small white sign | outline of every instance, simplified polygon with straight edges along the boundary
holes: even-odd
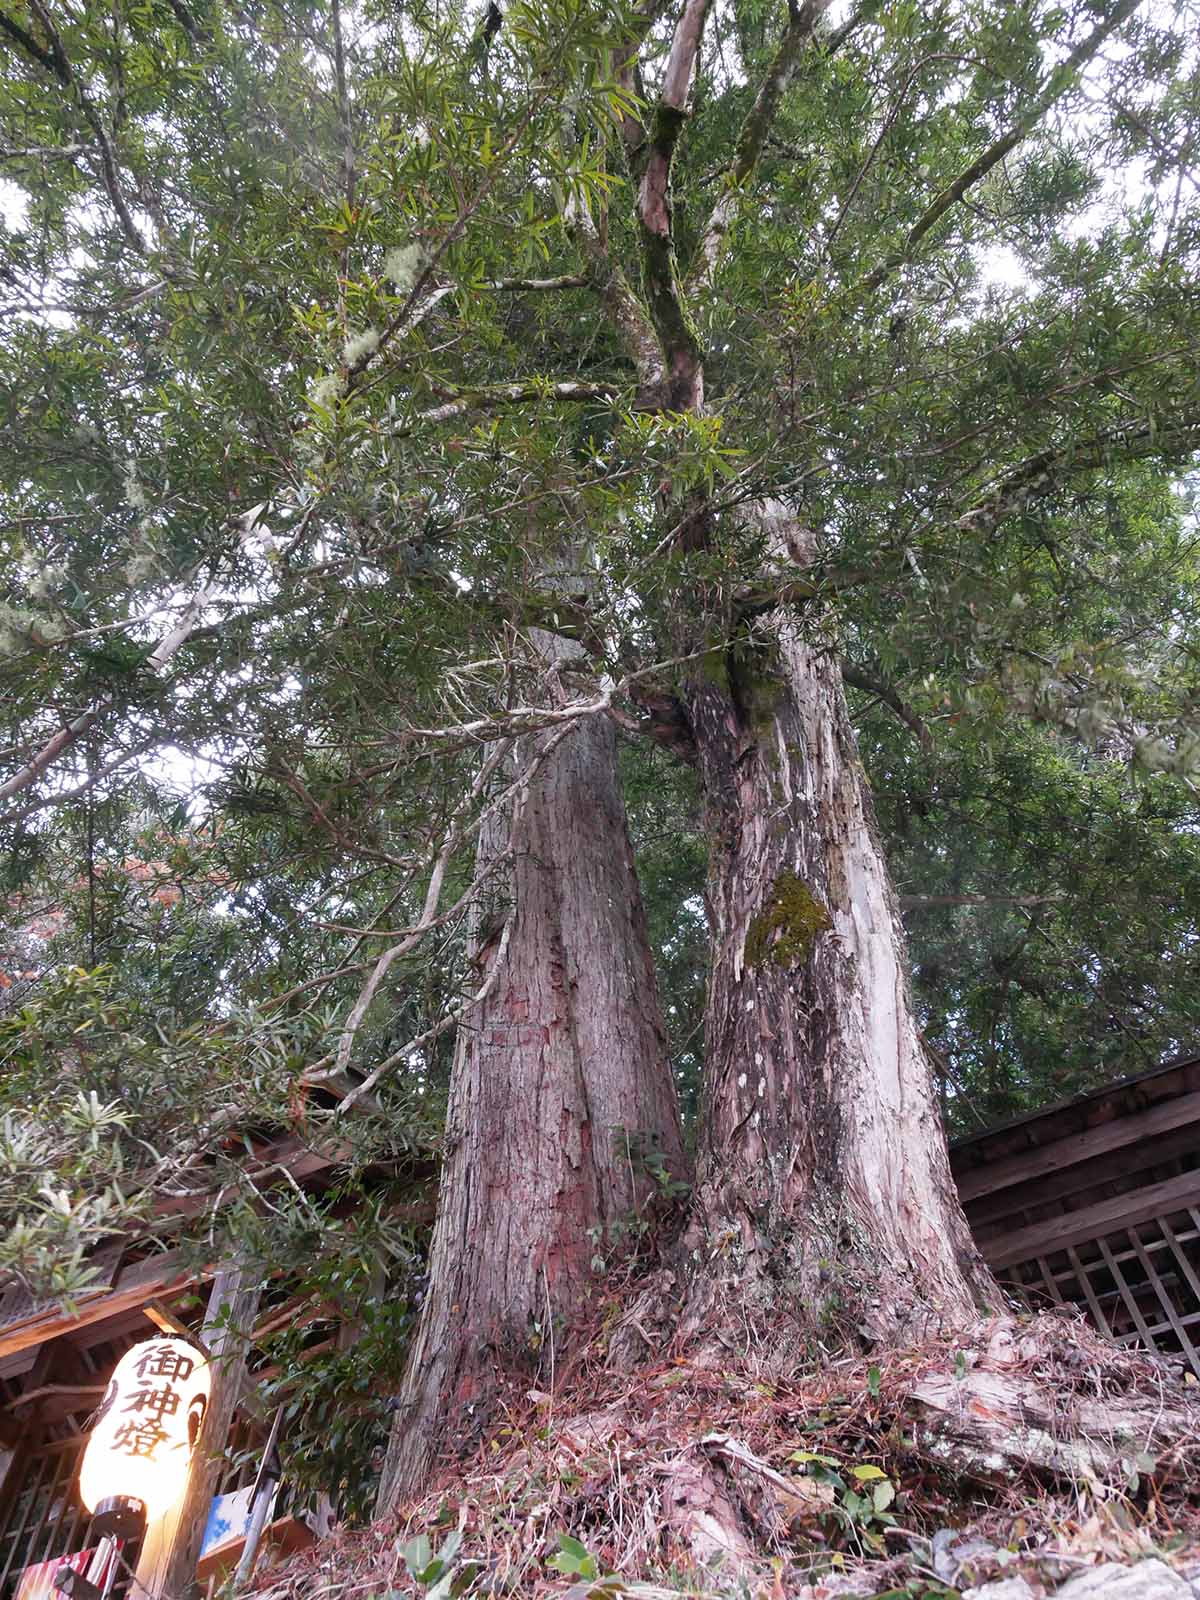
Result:
[[[251,1512],[252,1485],[214,1498],[210,1508],[200,1554],[204,1558],[243,1540],[248,1530]],[[267,1518],[268,1525],[273,1515],[275,1498],[278,1492],[278,1483],[273,1488],[270,1509]]]

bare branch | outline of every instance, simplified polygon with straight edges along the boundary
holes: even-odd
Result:
[[[827,49],[832,54],[839,50],[857,31],[874,17],[881,9],[883,0],[866,0],[829,39]]]
[[[89,148],[86,144],[78,143],[56,146],[13,147],[0,145],[0,161],[72,159],[87,152]],[[4,20],[0,15],[0,27]]]
[[[419,413],[412,423],[396,431],[394,437],[407,437],[422,423],[435,424],[455,419],[474,411],[489,411],[529,401],[551,401],[563,403],[612,402],[620,392],[613,384],[587,383],[575,380],[548,383],[532,381],[496,385],[472,391],[429,410]]]
[[[61,805],[82,797],[121,768],[154,748],[155,740],[146,740],[125,751],[89,776],[85,782],[53,796],[52,801],[46,800],[34,801],[24,807],[0,814],[0,824],[17,823],[45,808],[50,803]]]
[[[443,745],[458,743],[466,744],[532,732],[564,724],[571,725],[585,717],[609,714],[614,701],[633,690],[638,683],[711,654],[716,647],[709,647],[637,669],[612,682],[593,699],[572,701],[559,706],[543,707],[514,706],[500,716],[484,717],[467,722],[438,728],[413,728],[405,730],[402,736],[405,743],[424,740]]]
[[[408,933],[379,957],[348,1017],[336,1049],[336,1064],[339,1071],[345,1071],[348,1066],[354,1038],[371,1003],[390,966],[413,949],[440,919],[438,915],[445,875],[452,857],[464,837],[464,819],[510,749],[510,741],[501,741],[485,761],[469,790],[453,811],[432,868],[420,918]],[[477,892],[482,877],[478,876],[453,910],[459,911]]]
[[[367,1077],[341,1100],[336,1108],[339,1114],[349,1110],[355,1103],[372,1090],[385,1074],[455,1026],[468,1012],[481,1004],[487,999],[498,980],[507,952],[513,920],[511,916],[505,919],[498,946],[483,982],[477,990],[440,1018],[438,1022],[413,1038],[378,1064]]]
[[[1010,906],[1020,908],[1032,908],[1064,902],[1067,897],[1059,892],[1050,894],[1008,895],[956,894],[932,895],[899,895],[898,900],[902,912],[960,907]]]
[[[498,944],[490,960],[484,981],[478,990],[452,1009],[436,1023],[392,1053],[376,1066],[369,1075],[340,1101],[337,1110],[342,1113],[370,1091],[385,1074],[458,1023],[468,1012],[484,1002],[494,987],[505,962],[513,919],[511,915],[505,919]],[[533,758],[525,764],[514,783],[488,807],[489,811],[511,799],[513,804],[512,829],[516,829],[529,797],[533,780],[561,743],[571,732],[578,718],[576,714],[542,743]],[[478,881],[468,893],[474,895]],[[506,859],[503,852],[497,862]]]
[[[26,765],[0,786],[0,801],[7,800],[34,782],[86,733],[116,701],[116,693],[111,691],[99,699],[95,705],[77,716],[56,733]],[[176,625],[162,638],[146,660],[145,666],[156,675],[161,673],[194,632],[200,617],[216,592],[216,580],[210,580],[186,605]]]
[[[692,76],[708,11],[710,0],[685,0],[685,6],[676,27],[659,95],[660,107],[675,113],[681,117],[685,114]]]
[[[496,292],[515,292],[530,291],[543,292],[588,287],[591,281],[587,274],[566,274],[555,277],[543,278],[518,278],[494,280],[483,286]]]

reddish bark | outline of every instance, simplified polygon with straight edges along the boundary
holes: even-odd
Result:
[[[447,1446],[478,1434],[500,1371],[516,1364],[547,1384],[596,1288],[592,1257],[651,1196],[656,1182],[643,1157],[650,1146],[677,1173],[684,1158],[644,918],[617,780],[612,725],[592,717],[575,728],[538,772],[517,825],[508,885],[513,922],[503,951],[492,918],[478,933],[474,958],[481,971],[501,963],[491,992],[460,1031],[452,1080],[445,1159],[426,1298],[379,1493],[381,1509],[420,1485]],[[479,842],[484,859],[508,845],[503,818]],[[528,739],[520,758],[528,760],[536,745]]]

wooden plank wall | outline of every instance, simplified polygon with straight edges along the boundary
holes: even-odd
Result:
[[[1187,1060],[958,1144],[952,1152],[952,1163],[966,1212],[984,1255],[1004,1285],[1030,1304],[1079,1306],[1096,1326],[1122,1343],[1134,1342],[1182,1358],[1200,1378],[1200,1062]]]

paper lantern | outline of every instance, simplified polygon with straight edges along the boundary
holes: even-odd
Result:
[[[179,1338],[153,1338],[130,1349],[117,1364],[87,1443],[80,1470],[79,1491],[85,1508],[94,1514],[108,1501],[123,1501],[126,1516],[139,1501],[142,1515],[151,1520],[160,1516],[184,1494],[191,1457],[210,1394],[210,1366],[201,1350]]]

